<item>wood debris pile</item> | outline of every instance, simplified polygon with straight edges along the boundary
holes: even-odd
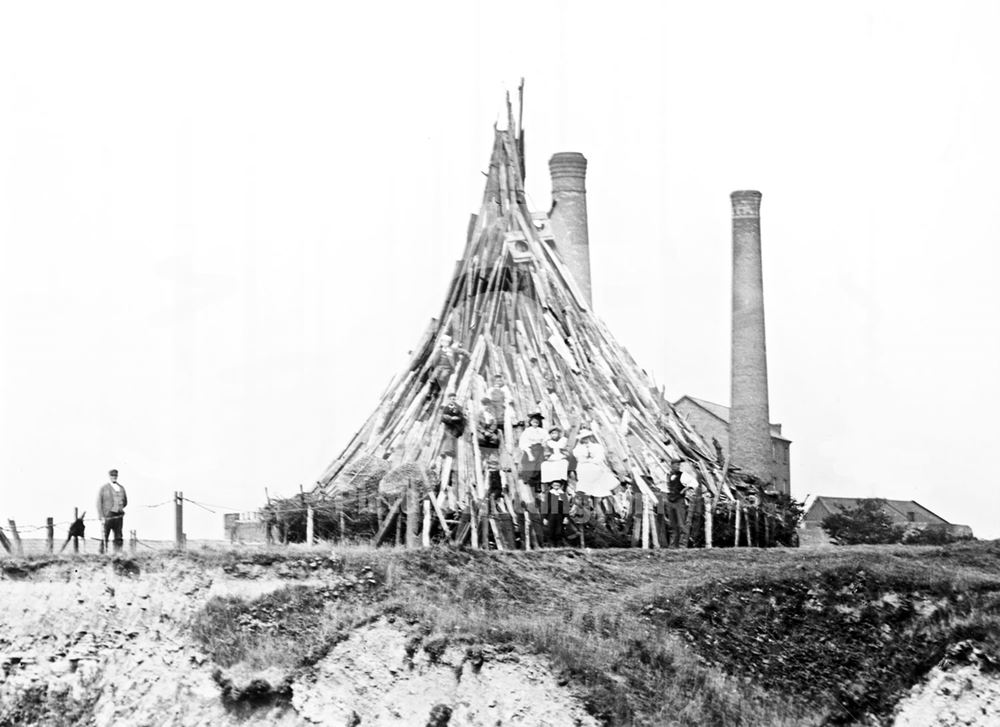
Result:
[[[511,546],[505,534],[508,529],[528,548],[535,537],[524,538],[538,512],[538,501],[518,476],[517,426],[536,410],[545,417],[545,427],[558,424],[567,434],[571,451],[580,428],[592,430],[606,453],[606,463],[623,487],[603,505],[605,511],[630,512],[648,512],[636,526],[644,545],[659,539],[651,511],[662,498],[670,461],[679,458],[705,504],[705,541],[711,543],[712,511],[746,505],[747,485],[680,415],[590,309],[552,243],[543,238],[526,205],[519,138],[508,103],[508,130],[496,130],[481,210],[474,220],[439,317],[432,320],[402,373],[387,388],[372,415],[322,475],[312,496],[318,500],[344,498],[354,488],[359,461],[384,460],[386,470],[408,467],[431,478],[429,494],[421,481],[420,493],[427,494],[425,520],[444,531],[449,539],[494,537],[498,547]],[[476,421],[488,404],[483,399],[497,400],[502,423],[498,462],[477,443]],[[452,391],[468,420],[464,433],[449,444],[442,421],[442,407]],[[399,476],[382,485],[382,501],[375,504],[384,525],[388,510],[405,489]],[[503,497],[488,497],[489,469],[500,469]],[[397,499],[391,515],[407,510]],[[496,523],[478,525],[487,514]]]

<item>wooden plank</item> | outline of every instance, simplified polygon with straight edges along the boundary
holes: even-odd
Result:
[[[452,537],[452,533],[445,517],[441,509],[438,505],[434,497],[430,494],[428,494],[427,499],[431,504],[437,516],[439,523],[446,538],[450,540]]]
[[[429,501],[426,498],[423,502],[423,520],[422,543],[423,547],[429,547],[431,544],[430,534],[431,528],[431,506]]]
[[[400,498],[391,506],[381,526],[374,539],[373,546],[377,547],[385,537],[393,523],[396,520],[403,502],[403,498]]]
[[[470,512],[467,510],[461,514],[461,515],[456,527],[455,535],[452,539],[452,544],[456,546],[462,545],[466,539],[470,537],[471,521]]]
[[[23,556],[23,548],[20,536],[15,521],[9,518],[8,522],[11,532],[11,536],[17,556]]]
[[[504,549],[509,550],[516,550],[516,534],[512,515],[505,513],[496,513],[491,520],[493,528],[494,536],[498,543],[503,543]]]
[[[493,534],[496,545],[498,550],[502,551],[507,549],[498,525],[495,516],[486,516],[484,521],[488,521],[489,527]]]

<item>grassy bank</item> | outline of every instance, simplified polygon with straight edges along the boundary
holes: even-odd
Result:
[[[337,573],[336,586],[292,586],[254,600],[212,599],[195,622],[194,633],[219,665],[304,667],[318,660],[358,624],[381,616],[397,621],[413,632],[413,647],[432,651],[448,644],[466,644],[474,658],[476,644],[509,644],[548,655],[562,679],[584,691],[588,710],[607,724],[733,725],[851,723],[888,715],[899,693],[913,684],[958,640],[971,640],[1000,657],[1000,544],[982,543],[936,548],[870,547],[829,550],[621,551],[510,553],[433,549],[413,551],[360,550],[254,556],[291,564],[309,557]],[[187,556],[238,561],[246,556],[212,554]]]

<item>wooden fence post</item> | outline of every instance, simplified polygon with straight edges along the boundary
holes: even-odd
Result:
[[[73,550],[75,554],[79,554],[79,546],[78,537],[74,535],[73,538]],[[74,525],[79,518],[79,510],[75,506],[74,511]]]
[[[710,550],[713,546],[713,535],[715,498],[707,487],[704,498],[705,516],[704,522],[705,536],[705,548]]]
[[[740,500],[736,498],[735,507],[734,538],[733,547],[738,547],[739,543],[741,520],[741,507]]]
[[[432,519],[431,518],[431,506],[428,499],[423,499],[423,522],[422,545],[428,548],[431,544],[430,536]]]
[[[11,537],[13,541],[16,553],[19,557],[23,555],[23,548],[16,524],[13,519],[9,519],[8,522],[11,532]]]
[[[54,551],[54,521],[52,517],[48,517],[46,520],[46,552],[51,555]]]
[[[420,531],[421,519],[421,499],[418,494],[418,490],[414,480],[410,479],[408,483],[406,493],[406,548],[413,549],[420,547],[421,541]]]
[[[183,529],[183,493],[180,491],[175,491],[175,547],[179,550],[185,549],[185,539]]]
[[[313,506],[309,505],[306,512],[307,517],[306,520],[306,544],[311,546],[314,542],[314,511]]]

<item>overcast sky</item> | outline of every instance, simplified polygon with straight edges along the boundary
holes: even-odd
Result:
[[[771,416],[792,440],[792,493],[912,499],[983,537],[1000,537],[993,451],[998,435],[1000,204],[1000,3],[984,2],[503,3],[4,3],[0,8],[0,514],[26,527],[69,517],[75,505],[93,514],[97,489],[116,466],[132,500],[125,526],[152,540],[172,535],[169,501],[175,489],[219,512],[185,509],[189,538],[222,538],[222,511],[259,508],[265,493],[290,494],[314,481],[363,422],[440,305],[471,214],[477,210],[503,93],[526,77],[527,187],[534,209],[549,208],[548,156],[557,151],[581,151],[587,158],[594,308],[673,400],[685,393],[728,405],[731,253],[730,191],[760,189]]]

